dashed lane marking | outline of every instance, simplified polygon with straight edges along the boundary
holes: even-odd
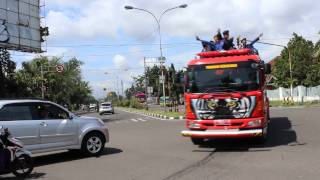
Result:
[[[131,121],[138,122],[138,120],[136,119],[131,119]]]
[[[146,122],[147,120],[140,118],[137,119],[141,121],[143,122]]]

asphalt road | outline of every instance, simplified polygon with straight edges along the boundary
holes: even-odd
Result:
[[[35,158],[36,166],[31,178],[36,179],[61,180],[100,180],[104,179],[119,180],[172,180],[176,179],[187,180],[239,180],[290,179],[317,180],[320,176],[320,108],[292,108],[290,109],[272,109],[271,116],[270,136],[267,143],[263,145],[256,145],[250,140],[213,141],[201,146],[194,146],[188,138],[181,137],[179,133],[184,127],[184,121],[178,120],[169,120],[165,121],[119,111],[114,115],[106,115],[101,118],[109,125],[111,142],[107,146],[105,153],[99,157],[86,158],[67,152],[61,152],[39,156]],[[10,179],[16,179],[10,175],[1,178]],[[88,116],[100,116],[96,114],[88,114]]]

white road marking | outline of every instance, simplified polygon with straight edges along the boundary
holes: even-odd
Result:
[[[141,121],[143,122],[146,122],[147,120],[140,118],[137,119]]]
[[[131,119],[131,121],[137,122],[139,121],[135,119]]]

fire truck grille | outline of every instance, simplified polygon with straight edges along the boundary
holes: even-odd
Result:
[[[236,98],[214,99],[192,99],[192,105],[198,119],[204,119],[208,120],[212,119],[230,119],[245,118],[250,117],[251,114],[255,106],[256,102],[256,97],[254,96],[249,96],[247,97]]]

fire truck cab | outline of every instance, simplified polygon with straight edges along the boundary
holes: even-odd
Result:
[[[269,121],[269,102],[266,93],[266,74],[271,74],[271,68],[269,64],[265,64],[260,58],[258,54],[253,53],[250,49],[239,49],[241,50],[218,51],[204,52],[197,54],[200,58],[192,60],[188,63],[187,71],[185,75],[185,92],[186,126],[187,130],[182,131],[181,134],[186,137],[190,137],[193,143],[197,145],[201,144],[205,139],[226,138],[245,138],[243,137],[255,138],[263,143],[267,138],[267,133]]]

